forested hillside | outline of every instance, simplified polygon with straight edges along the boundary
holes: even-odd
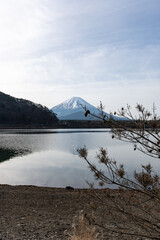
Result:
[[[15,98],[9,95],[0,92],[0,125],[15,126],[19,125],[24,126],[22,125],[33,126],[53,126],[57,124],[58,120],[54,113],[49,110],[48,108],[43,106],[39,104],[36,104],[30,101],[22,99]]]

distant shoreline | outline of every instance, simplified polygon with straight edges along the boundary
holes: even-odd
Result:
[[[0,129],[63,129],[84,128],[110,128],[106,124],[101,121],[91,121],[81,120],[83,121],[75,120],[62,120],[57,123],[59,124],[47,125],[30,125],[10,124],[0,124]]]
[[[0,124],[0,129],[105,129],[103,128],[107,129],[111,128],[112,123],[110,122],[97,121],[83,120],[59,120],[57,124],[50,125],[38,124],[30,124],[26,125],[16,124]],[[137,128],[136,122],[135,124],[134,121],[116,121],[117,125],[117,128],[122,127],[133,128]],[[146,123],[146,128],[150,128],[150,124],[148,121],[148,127]],[[160,128],[160,123],[158,120],[158,122]],[[114,127],[116,127],[115,125]]]

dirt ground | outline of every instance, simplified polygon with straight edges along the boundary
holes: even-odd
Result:
[[[91,189],[78,189],[70,190],[72,189],[53,188],[30,186],[20,186],[0,185],[0,240],[42,240],[40,239],[68,240],[73,231],[72,225],[74,219],[82,209],[87,215],[92,212],[92,210],[95,206]],[[115,240],[119,239],[132,240],[146,240],[149,238],[136,237],[134,233],[135,226],[130,224],[131,223],[120,216],[115,209],[116,222],[111,217],[114,206],[114,200],[117,195],[117,191],[109,189],[99,190],[98,189],[93,193],[105,200],[104,210],[103,205],[99,207],[97,212],[96,210],[96,217],[100,223],[103,220],[108,228],[114,228],[118,222],[129,229],[133,229],[133,236],[130,237],[126,235],[120,238],[118,237],[119,235],[114,234],[108,238],[108,234],[98,238],[98,240],[107,239]],[[159,205],[153,207],[156,207],[155,213],[156,219],[160,213]],[[106,194],[111,194],[110,201],[106,196]],[[128,195],[125,191],[126,200]],[[155,240],[160,238],[151,238]]]
[[[76,214],[81,210],[87,210],[89,201],[85,193],[88,190],[73,190],[53,188],[40,187],[32,186],[20,186],[0,185],[0,240],[11,239],[15,240],[43,239],[43,240],[47,239],[64,240],[69,238],[69,236],[72,232],[72,226],[73,220]]]

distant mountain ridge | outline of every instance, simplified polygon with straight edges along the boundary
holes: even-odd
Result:
[[[48,108],[43,106],[39,104],[36,104],[28,100],[16,98],[6,94],[2,92],[0,92],[0,125],[17,126],[45,126],[52,126],[57,123],[58,123],[58,120],[54,113],[49,110]]]
[[[83,108],[84,107],[92,113],[93,113],[98,116],[100,113],[99,109],[90,104],[80,97],[72,97],[72,98],[67,100],[56,106],[50,109],[57,115],[57,117],[61,120],[98,120],[98,119],[89,115],[86,118],[84,114],[85,112]],[[110,115],[111,114],[105,113],[107,117],[110,117]],[[115,121],[116,120],[120,119],[118,117],[114,117]]]

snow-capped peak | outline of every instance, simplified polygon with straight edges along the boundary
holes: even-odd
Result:
[[[80,97],[72,97],[72,98],[67,100],[56,106],[51,109],[54,113],[56,113],[58,118],[60,119],[64,118],[69,115],[76,114],[76,115],[80,113],[84,117],[81,117],[85,119],[84,112],[85,114],[84,108],[83,110],[84,105],[86,108],[91,110],[92,108],[92,112],[96,110],[94,109],[98,110],[95,107],[88,103]],[[72,115],[71,118],[72,120]],[[76,117],[77,119],[77,116]],[[79,120],[79,117],[78,118]]]
[[[53,110],[58,109],[73,109],[82,108],[82,106],[91,105],[86,102],[86,101],[79,97],[72,97],[72,98],[67,100],[56,106],[52,108],[52,110],[55,109]]]
[[[84,100],[80,97],[72,97],[72,98],[67,100],[56,106],[51,109],[57,116],[60,120],[87,120],[91,119],[93,120],[94,118],[89,115],[86,118],[85,115],[85,110],[82,108],[84,107],[92,113],[93,113],[97,116],[99,116],[100,112],[99,109],[90,104]],[[110,114],[106,113],[105,113],[107,117],[110,117]],[[118,119],[118,118],[114,116],[114,119]],[[98,119],[96,118],[95,118],[96,121]]]

